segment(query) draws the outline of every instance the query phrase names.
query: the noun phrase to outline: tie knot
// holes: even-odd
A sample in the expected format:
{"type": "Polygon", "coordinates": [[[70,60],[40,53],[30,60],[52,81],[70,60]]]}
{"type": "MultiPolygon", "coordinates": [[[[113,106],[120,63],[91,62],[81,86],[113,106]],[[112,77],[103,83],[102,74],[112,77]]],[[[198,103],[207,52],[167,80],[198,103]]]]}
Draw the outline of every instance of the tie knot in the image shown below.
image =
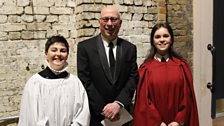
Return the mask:
{"type": "Polygon", "coordinates": [[[166,60],[163,56],[161,59],[161,62],[166,62],[166,60]]]}
{"type": "Polygon", "coordinates": [[[110,42],[108,46],[111,48],[115,47],[114,46],[113,42],[110,42]]]}

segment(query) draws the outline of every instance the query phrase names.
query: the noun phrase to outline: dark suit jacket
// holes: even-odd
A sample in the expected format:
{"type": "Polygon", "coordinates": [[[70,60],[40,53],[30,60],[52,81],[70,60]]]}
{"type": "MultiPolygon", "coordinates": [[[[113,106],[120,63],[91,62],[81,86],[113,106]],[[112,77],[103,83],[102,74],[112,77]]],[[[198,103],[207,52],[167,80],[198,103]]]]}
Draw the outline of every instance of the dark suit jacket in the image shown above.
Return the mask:
{"type": "Polygon", "coordinates": [[[114,79],[112,78],[109,67],[101,35],[92,38],[79,43],[78,42],[77,57],[77,62],[78,76],[82,82],[87,92],[89,100],[91,115],[92,116],[99,121],[103,119],[103,116],[99,113],[101,113],[104,106],[108,103],[114,102],[115,100],[121,102],[125,107],[131,105],[132,98],[135,90],[138,79],[138,70],[136,60],[137,56],[136,55],[136,46],[125,40],[118,38],[117,43],[116,59],[115,68],[115,72],[114,79]]]}

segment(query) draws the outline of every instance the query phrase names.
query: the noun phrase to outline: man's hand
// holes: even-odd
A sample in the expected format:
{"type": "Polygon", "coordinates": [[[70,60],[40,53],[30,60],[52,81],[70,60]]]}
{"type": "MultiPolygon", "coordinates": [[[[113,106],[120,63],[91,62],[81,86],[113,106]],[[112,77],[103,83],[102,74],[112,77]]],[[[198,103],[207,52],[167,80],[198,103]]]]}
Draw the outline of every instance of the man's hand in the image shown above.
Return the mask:
{"type": "Polygon", "coordinates": [[[103,109],[102,115],[103,113],[104,117],[112,121],[116,121],[120,119],[119,113],[121,108],[121,107],[118,103],[115,102],[111,103],[110,103],[106,105],[103,109]]]}

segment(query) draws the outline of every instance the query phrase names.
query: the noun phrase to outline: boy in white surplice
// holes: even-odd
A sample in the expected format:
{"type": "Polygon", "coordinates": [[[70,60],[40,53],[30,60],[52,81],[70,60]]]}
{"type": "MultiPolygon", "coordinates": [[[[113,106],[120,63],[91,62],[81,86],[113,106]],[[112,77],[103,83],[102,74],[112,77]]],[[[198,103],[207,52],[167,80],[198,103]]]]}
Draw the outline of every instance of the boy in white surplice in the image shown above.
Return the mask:
{"type": "Polygon", "coordinates": [[[71,74],[66,71],[68,65],[67,60],[69,52],[69,47],[68,43],[64,37],[57,35],[52,37],[48,39],[45,45],[45,56],[47,67],[42,71],[33,75],[27,82],[24,89],[22,97],[19,122],[18,126],[89,126],[90,116],[88,100],[86,92],[81,82],[77,76],[71,74]]]}

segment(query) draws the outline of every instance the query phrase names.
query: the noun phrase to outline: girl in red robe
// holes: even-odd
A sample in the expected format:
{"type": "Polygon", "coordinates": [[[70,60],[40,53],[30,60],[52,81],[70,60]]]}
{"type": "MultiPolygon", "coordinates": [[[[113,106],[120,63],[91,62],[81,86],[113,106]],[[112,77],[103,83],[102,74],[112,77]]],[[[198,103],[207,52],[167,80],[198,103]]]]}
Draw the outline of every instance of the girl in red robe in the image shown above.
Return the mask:
{"type": "Polygon", "coordinates": [[[165,23],[157,23],[153,28],[151,34],[151,49],[149,55],[139,69],[139,74],[140,78],[137,89],[136,94],[134,109],[134,126],[199,126],[197,107],[196,102],[193,85],[193,81],[190,69],[187,61],[180,56],[174,52],[173,47],[174,38],[172,29],[169,24],[165,23]]]}

